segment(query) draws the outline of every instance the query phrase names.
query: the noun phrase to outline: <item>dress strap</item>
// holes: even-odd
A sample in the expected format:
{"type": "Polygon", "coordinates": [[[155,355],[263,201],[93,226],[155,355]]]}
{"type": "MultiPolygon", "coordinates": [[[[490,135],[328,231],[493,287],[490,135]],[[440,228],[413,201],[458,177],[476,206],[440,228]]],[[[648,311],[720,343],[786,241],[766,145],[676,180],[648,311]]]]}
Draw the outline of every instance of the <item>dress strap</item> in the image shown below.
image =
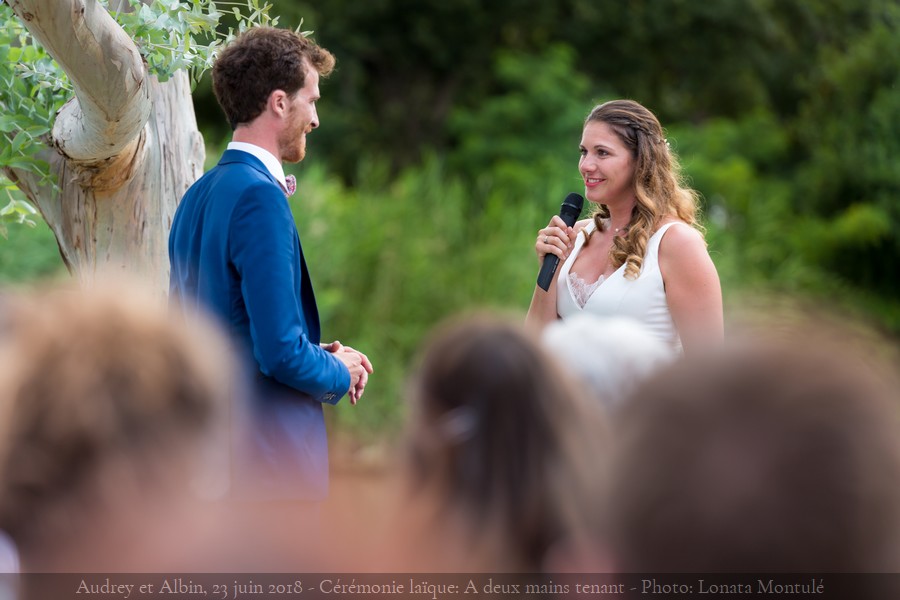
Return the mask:
{"type": "Polygon", "coordinates": [[[594,219],[590,219],[590,221],[579,231],[579,235],[582,235],[585,239],[595,231],[596,227],[596,223],[594,219]]]}
{"type": "Polygon", "coordinates": [[[654,236],[659,235],[660,239],[664,234],[671,226],[679,224],[688,225],[682,221],[670,221],[659,228],[654,234],[654,236]]]}
{"type": "Polygon", "coordinates": [[[689,227],[691,226],[682,221],[672,221],[663,225],[651,236],[650,243],[654,243],[658,246],[660,242],[666,231],[674,225],[683,225],[689,227]]]}
{"type": "Polygon", "coordinates": [[[647,266],[648,262],[652,263],[654,265],[658,264],[658,252],[661,241],[666,231],[674,225],[681,224],[690,227],[688,224],[681,221],[672,221],[663,225],[653,234],[648,242],[647,249],[645,255],[644,265],[647,266]]]}

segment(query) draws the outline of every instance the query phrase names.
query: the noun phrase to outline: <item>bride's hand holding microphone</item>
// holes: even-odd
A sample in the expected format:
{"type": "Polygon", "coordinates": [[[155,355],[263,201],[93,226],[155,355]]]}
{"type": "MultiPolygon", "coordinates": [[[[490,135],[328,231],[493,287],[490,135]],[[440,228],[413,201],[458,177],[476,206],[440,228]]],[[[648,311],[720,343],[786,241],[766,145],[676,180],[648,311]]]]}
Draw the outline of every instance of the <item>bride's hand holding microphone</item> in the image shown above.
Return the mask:
{"type": "Polygon", "coordinates": [[[554,275],[560,260],[565,260],[574,245],[575,238],[574,225],[582,209],[584,200],[581,195],[574,193],[569,193],[560,207],[560,214],[553,217],[547,227],[540,230],[536,243],[536,251],[542,264],[536,285],[545,291],[549,290],[554,275]]]}
{"type": "Polygon", "coordinates": [[[555,255],[560,261],[564,261],[572,250],[575,238],[575,235],[573,227],[566,225],[558,215],[554,215],[546,227],[539,230],[535,246],[535,250],[540,263],[542,264],[547,254],[555,255]]]}

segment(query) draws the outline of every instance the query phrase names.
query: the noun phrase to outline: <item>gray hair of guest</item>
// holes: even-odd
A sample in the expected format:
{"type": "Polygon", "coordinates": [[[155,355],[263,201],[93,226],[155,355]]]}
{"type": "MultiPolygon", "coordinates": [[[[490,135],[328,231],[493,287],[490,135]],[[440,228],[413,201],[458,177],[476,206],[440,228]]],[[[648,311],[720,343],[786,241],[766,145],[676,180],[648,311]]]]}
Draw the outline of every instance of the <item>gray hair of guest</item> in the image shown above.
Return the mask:
{"type": "Polygon", "coordinates": [[[589,393],[608,409],[613,409],[618,406],[647,378],[674,360],[676,354],[665,343],[655,337],[638,321],[622,317],[603,317],[587,314],[582,314],[554,322],[543,331],[543,345],[569,373],[573,374],[580,384],[587,387],[589,393]]]}

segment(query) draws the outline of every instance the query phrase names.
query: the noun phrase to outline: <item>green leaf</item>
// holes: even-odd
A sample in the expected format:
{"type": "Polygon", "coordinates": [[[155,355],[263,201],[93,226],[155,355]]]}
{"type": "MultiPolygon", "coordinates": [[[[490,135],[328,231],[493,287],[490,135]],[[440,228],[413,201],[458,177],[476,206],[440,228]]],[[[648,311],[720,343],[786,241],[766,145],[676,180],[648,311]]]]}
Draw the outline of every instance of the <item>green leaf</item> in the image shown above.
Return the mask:
{"type": "Polygon", "coordinates": [[[20,152],[23,145],[27,141],[31,141],[30,136],[23,131],[19,131],[15,136],[12,141],[11,147],[12,153],[16,154],[20,152]]]}
{"type": "Polygon", "coordinates": [[[38,138],[50,132],[50,126],[43,124],[34,124],[36,125],[31,125],[25,128],[23,131],[33,138],[38,138]]]}
{"type": "Polygon", "coordinates": [[[15,131],[17,128],[14,115],[0,115],[0,132],[6,133],[15,131]]]}
{"type": "Polygon", "coordinates": [[[12,168],[20,169],[37,173],[35,160],[23,157],[19,157],[17,158],[12,158],[6,161],[5,162],[5,166],[12,168]]]}

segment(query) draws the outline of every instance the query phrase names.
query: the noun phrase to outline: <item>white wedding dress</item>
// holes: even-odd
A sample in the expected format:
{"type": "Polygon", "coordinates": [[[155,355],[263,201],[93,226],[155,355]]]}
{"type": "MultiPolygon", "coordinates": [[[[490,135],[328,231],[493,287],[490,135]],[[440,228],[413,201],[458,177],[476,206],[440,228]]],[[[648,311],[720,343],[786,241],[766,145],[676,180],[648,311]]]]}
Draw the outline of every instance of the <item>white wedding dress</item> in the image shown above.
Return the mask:
{"type": "Polygon", "coordinates": [[[662,277],[659,267],[658,256],[659,244],[666,231],[673,225],[688,225],[676,221],[665,224],[649,238],[640,275],[634,280],[625,279],[625,264],[607,277],[591,283],[586,283],[570,270],[585,243],[586,235],[594,230],[595,224],[592,220],[578,235],[571,253],[559,270],[557,286],[557,313],[563,319],[585,312],[604,317],[628,317],[641,323],[649,332],[672,348],[681,352],[681,343],[668,306],[662,277]]]}

